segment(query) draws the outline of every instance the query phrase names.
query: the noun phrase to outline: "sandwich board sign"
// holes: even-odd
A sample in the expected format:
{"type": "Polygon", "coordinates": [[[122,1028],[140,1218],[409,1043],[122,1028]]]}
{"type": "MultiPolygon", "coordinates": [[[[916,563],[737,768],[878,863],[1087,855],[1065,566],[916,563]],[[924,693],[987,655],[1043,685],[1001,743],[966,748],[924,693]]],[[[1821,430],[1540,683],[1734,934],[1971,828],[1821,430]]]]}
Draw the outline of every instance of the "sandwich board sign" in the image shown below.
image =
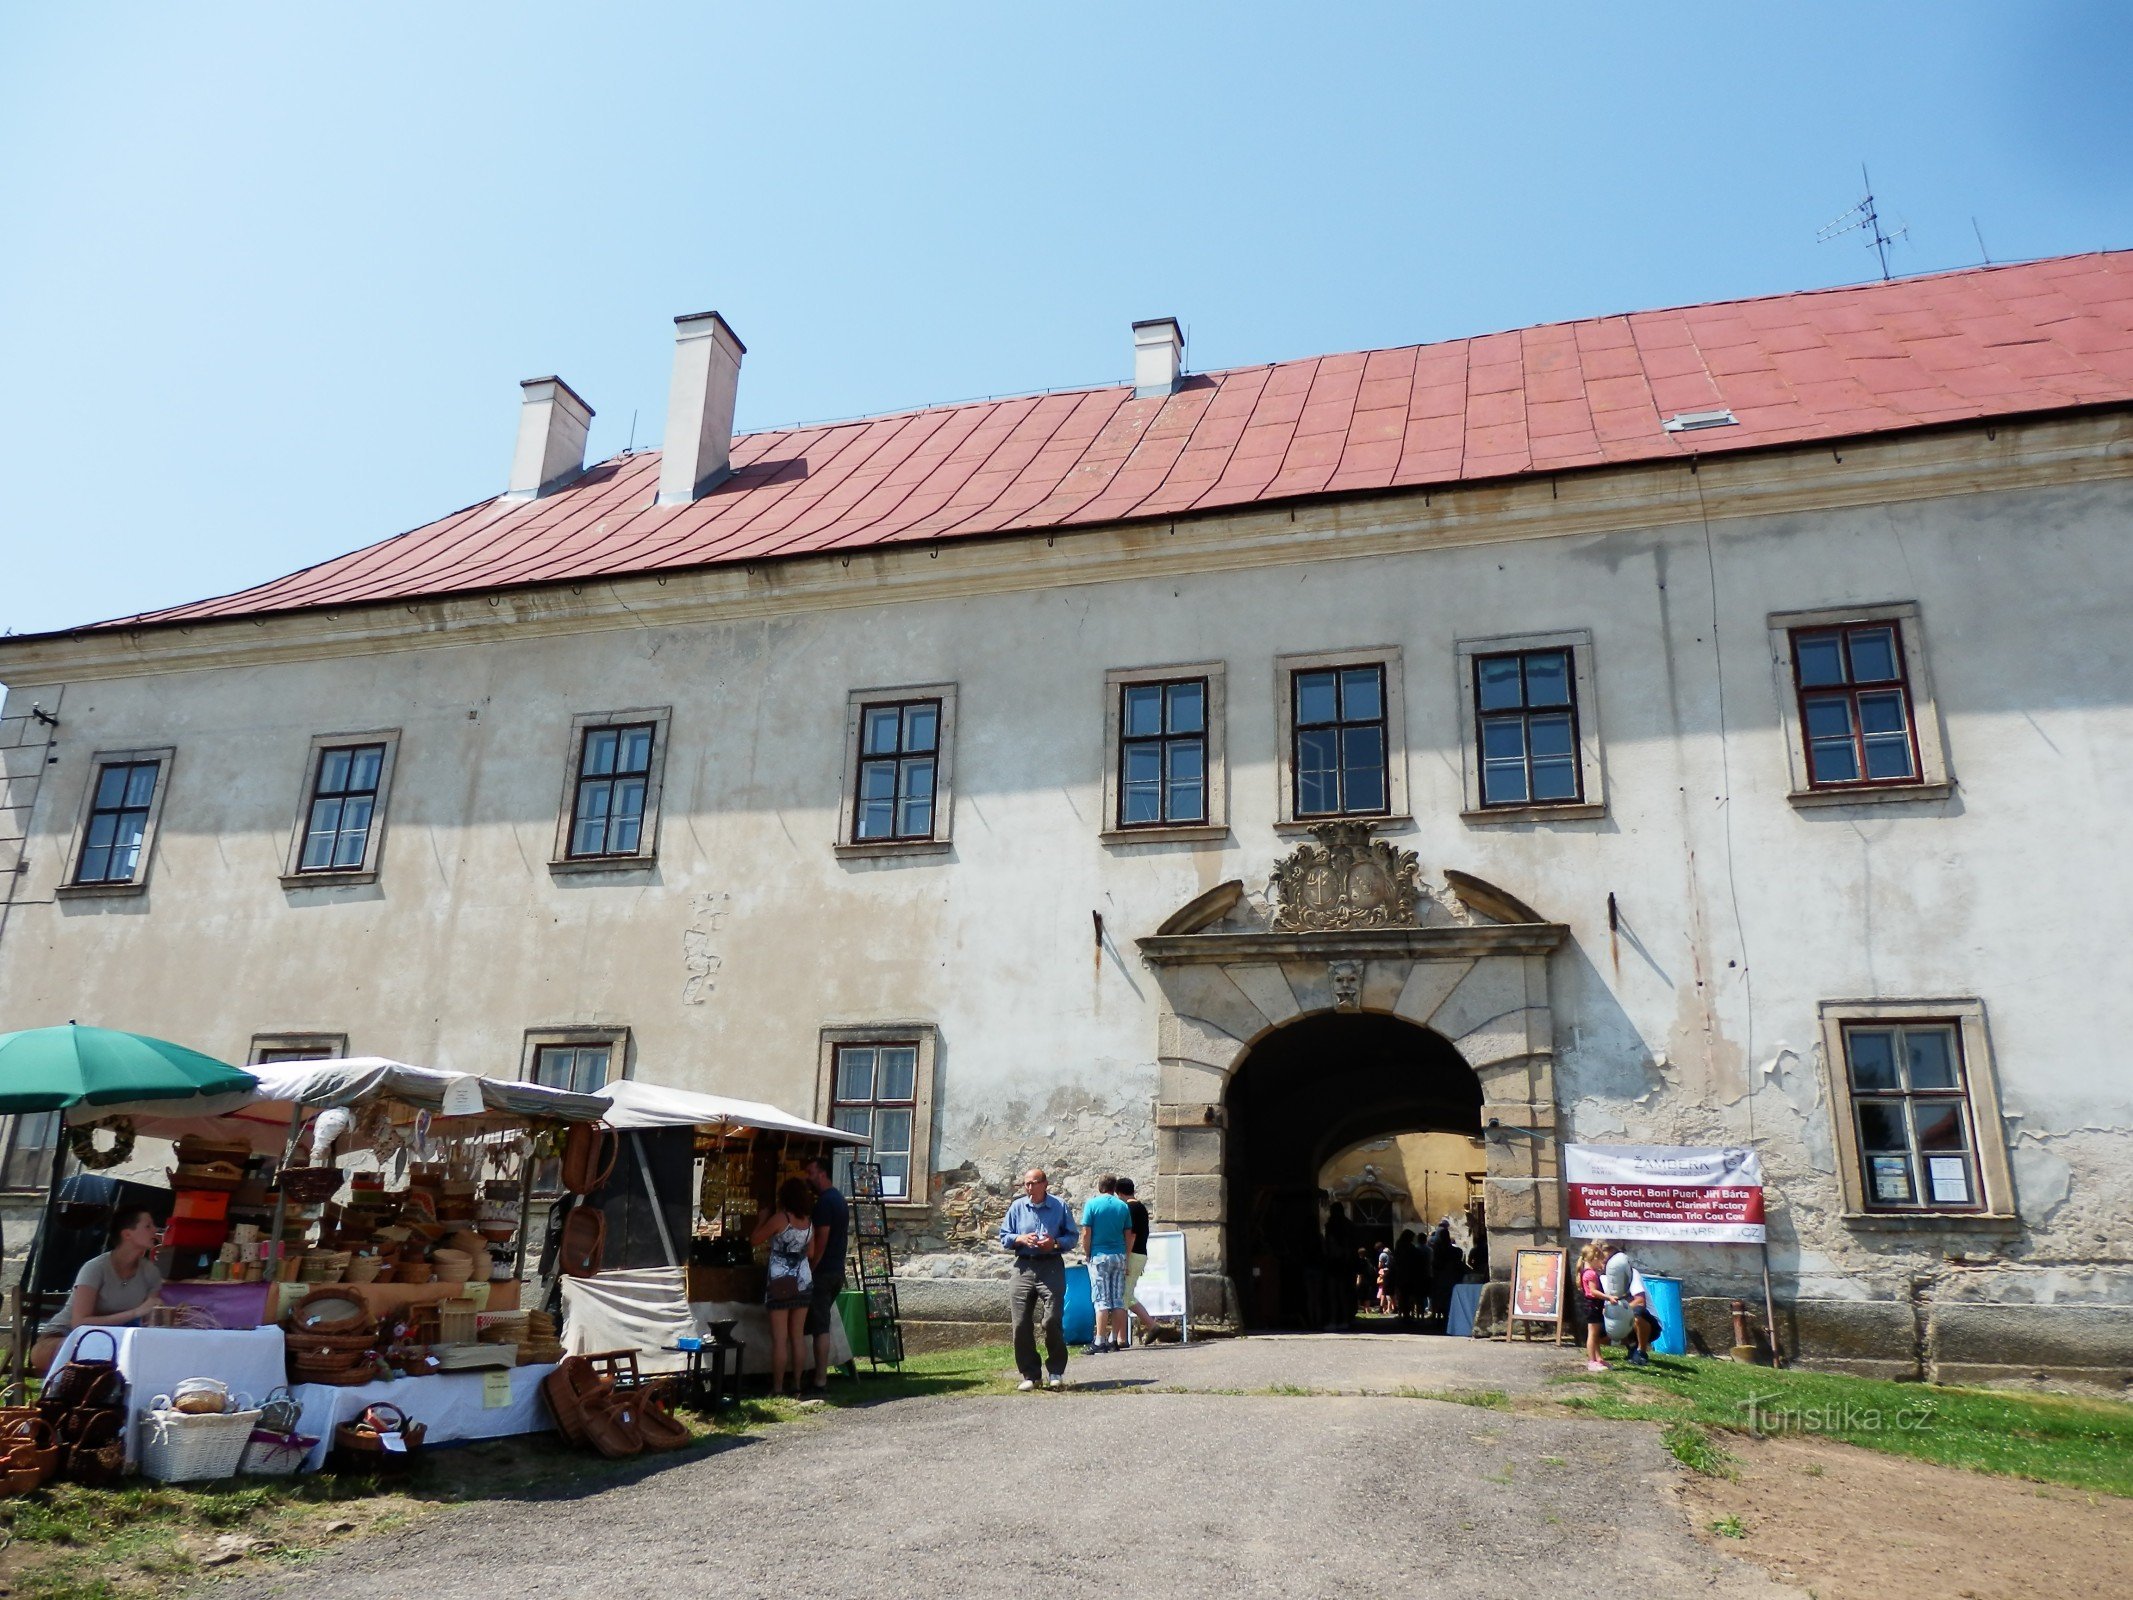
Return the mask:
{"type": "Polygon", "coordinates": [[[1191,1340],[1188,1310],[1189,1276],[1184,1234],[1180,1231],[1150,1231],[1148,1238],[1148,1260],[1134,1296],[1152,1317],[1178,1319],[1185,1342],[1191,1340]]]}

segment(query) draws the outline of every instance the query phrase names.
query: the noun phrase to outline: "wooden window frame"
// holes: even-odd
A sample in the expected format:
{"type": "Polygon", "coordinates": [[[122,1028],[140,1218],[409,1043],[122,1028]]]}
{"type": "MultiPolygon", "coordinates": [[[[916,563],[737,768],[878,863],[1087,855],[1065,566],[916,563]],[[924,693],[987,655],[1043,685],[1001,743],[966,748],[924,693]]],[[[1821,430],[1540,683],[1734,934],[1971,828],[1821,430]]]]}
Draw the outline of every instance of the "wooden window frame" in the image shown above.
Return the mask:
{"type": "Polygon", "coordinates": [[[885,1202],[890,1212],[908,1218],[927,1215],[932,1207],[933,1152],[933,1107],[939,1056],[939,1029],[932,1023],[906,1021],[871,1025],[825,1027],[820,1032],[816,1094],[816,1119],[828,1125],[835,1109],[835,1073],[838,1050],[846,1046],[916,1045],[918,1051],[912,1105],[911,1171],[907,1198],[885,1202]]]}
{"type": "Polygon", "coordinates": [[[565,755],[562,790],[549,866],[551,875],[562,876],[643,870],[656,862],[663,795],[663,777],[671,723],[671,707],[642,707],[583,714],[573,717],[565,755]],[[652,738],[638,848],[632,852],[582,856],[570,854],[587,736],[598,730],[651,725],[652,738]]]}
{"type": "Polygon", "coordinates": [[[1788,800],[1796,807],[1944,801],[1956,788],[1929,670],[1922,615],[1915,601],[1880,604],[1773,613],[1767,619],[1791,784],[1788,800]],[[1898,686],[1905,691],[1915,776],[1911,778],[1825,782],[1815,781],[1807,739],[1796,647],[1799,635],[1893,623],[1898,640],[1898,686]]]}
{"type": "MultiPolygon", "coordinates": [[[[602,1084],[633,1076],[632,1033],[627,1026],[558,1026],[528,1029],[523,1036],[519,1077],[521,1082],[538,1083],[536,1075],[542,1053],[549,1049],[602,1047],[609,1050],[609,1069],[602,1084]]],[[[555,1199],[561,1195],[560,1160],[552,1159],[531,1163],[533,1198],[545,1201],[555,1199]]]]}
{"type": "Polygon", "coordinates": [[[377,881],[390,808],[390,796],[401,732],[396,728],[363,730],[314,736],[308,744],[303,778],[300,784],[295,815],[280,882],[287,889],[367,884],[377,881]],[[327,752],[375,745],[384,746],[362,862],[353,867],[304,869],[302,859],[323,762],[327,752]]]}
{"type": "Polygon", "coordinates": [[[835,850],[840,857],[859,858],[944,853],[952,847],[953,812],[954,744],[958,688],[953,682],[858,689],[848,693],[842,781],[835,850]],[[932,832],[924,837],[861,840],[856,837],[858,814],[857,797],[862,761],[861,747],[866,711],[891,706],[908,706],[930,701],[938,703],[932,832]]]}
{"type": "Polygon", "coordinates": [[[1596,668],[1591,631],[1578,629],[1461,640],[1456,643],[1462,752],[1462,820],[1483,825],[1600,818],[1607,814],[1607,801],[1596,668]],[[1575,739],[1580,781],[1580,798],[1573,802],[1532,802],[1504,805],[1485,805],[1480,762],[1479,662],[1483,657],[1568,649],[1572,659],[1575,739]]]}
{"type": "Polygon", "coordinates": [[[1825,1071],[1847,1223],[1858,1228],[2010,1228],[2017,1225],[2010,1159],[1984,1005],[1975,998],[1827,1001],[1819,1007],[1825,1071]],[[1857,1109],[1862,1097],[1852,1087],[1847,1035],[1857,1027],[1943,1027],[1955,1033],[1977,1194],[1975,1203],[1898,1205],[1875,1202],[1868,1179],[1867,1160],[1857,1128],[1857,1109]]]}
{"type": "MultiPolygon", "coordinates": [[[[18,1154],[16,1144],[24,1123],[31,1118],[51,1117],[54,1143],[66,1137],[63,1112],[55,1111],[12,1114],[4,1119],[4,1129],[0,1129],[0,1175],[14,1165],[18,1154]]],[[[33,1147],[41,1153],[39,1168],[25,1183],[0,1183],[0,1193],[15,1195],[43,1194],[50,1182],[52,1144],[33,1147]]]]}
{"type": "Polygon", "coordinates": [[[93,752],[66,858],[65,878],[53,891],[62,899],[141,895],[148,887],[160,821],[174,771],[175,746],[101,750],[93,752]],[[157,777],[144,821],[141,842],[131,877],[121,880],[77,881],[95,809],[95,795],[105,769],[114,765],[150,763],[158,763],[157,777]]]}
{"type": "Polygon", "coordinates": [[[253,1034],[248,1051],[248,1065],[261,1065],[273,1060],[346,1058],[348,1051],[348,1035],[344,1033],[301,1032],[253,1034]]]}
{"type": "Polygon", "coordinates": [[[1108,843],[1139,843],[1218,840],[1228,837],[1226,738],[1226,668],[1223,662],[1202,662],[1108,671],[1105,676],[1103,819],[1098,837],[1108,843]],[[1128,686],[1178,683],[1198,680],[1205,685],[1203,744],[1205,821],[1194,824],[1123,824],[1119,821],[1123,802],[1124,696],[1128,686]]]}
{"type": "Polygon", "coordinates": [[[1402,650],[1397,646],[1276,656],[1275,665],[1277,729],[1277,832],[1300,833],[1325,822],[1362,821],[1389,827],[1411,821],[1408,797],[1406,720],[1404,704],[1402,650]],[[1368,666],[1380,667],[1385,734],[1387,807],[1384,811],[1301,816],[1297,811],[1295,679],[1301,673],[1368,666]]]}

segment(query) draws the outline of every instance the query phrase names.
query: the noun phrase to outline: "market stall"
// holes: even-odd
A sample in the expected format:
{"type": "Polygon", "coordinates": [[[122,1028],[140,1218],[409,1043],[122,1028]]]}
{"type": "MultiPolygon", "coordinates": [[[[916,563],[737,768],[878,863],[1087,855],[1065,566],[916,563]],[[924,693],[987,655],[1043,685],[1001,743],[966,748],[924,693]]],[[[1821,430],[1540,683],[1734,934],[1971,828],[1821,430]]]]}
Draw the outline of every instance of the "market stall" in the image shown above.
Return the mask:
{"type": "Polygon", "coordinates": [[[306,1419],[330,1425],[385,1399],[427,1424],[430,1443],[549,1427],[535,1397],[539,1379],[562,1353],[552,1319],[520,1307],[533,1164],[557,1152],[568,1128],[595,1122],[608,1108],[607,1098],[369,1058],[260,1066],[250,1090],[165,1106],[149,1103],[98,1108],[130,1119],[130,1130],[174,1141],[176,1210],[165,1230],[163,1317],[177,1326],[144,1328],[120,1350],[120,1367],[143,1403],[165,1368],[187,1365],[255,1398],[267,1342],[306,1419]]]}
{"type": "MultiPolygon", "coordinates": [[[[622,1210],[621,1222],[609,1224],[610,1248],[602,1272],[563,1280],[564,1347],[572,1353],[631,1348],[645,1372],[673,1372],[684,1366],[680,1339],[718,1337],[739,1342],[741,1372],[769,1372],[769,1337],[762,1268],[747,1238],[759,1213],[769,1205],[782,1178],[798,1174],[807,1157],[866,1144],[864,1136],[806,1120],[772,1105],[628,1080],[606,1085],[612,1104],[605,1121],[621,1134],[624,1149],[604,1192],[590,1199],[622,1210]],[[692,1173],[694,1194],[676,1194],[680,1173],[692,1173]]],[[[852,1359],[849,1335],[841,1318],[832,1321],[830,1359],[839,1366],[852,1359]]]]}

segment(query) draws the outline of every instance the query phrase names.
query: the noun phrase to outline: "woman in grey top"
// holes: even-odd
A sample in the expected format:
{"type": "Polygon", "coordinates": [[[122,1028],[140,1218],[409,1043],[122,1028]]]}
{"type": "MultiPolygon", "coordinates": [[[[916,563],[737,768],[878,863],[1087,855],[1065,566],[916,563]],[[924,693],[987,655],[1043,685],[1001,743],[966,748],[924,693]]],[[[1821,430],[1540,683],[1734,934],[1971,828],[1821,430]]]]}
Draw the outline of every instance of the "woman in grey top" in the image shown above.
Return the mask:
{"type": "Polygon", "coordinates": [[[163,1277],[151,1258],[160,1241],[161,1227],[150,1209],[137,1205],[121,1208],[114,1220],[112,1249],[87,1261],[77,1275],[66,1306],[43,1326],[32,1352],[32,1365],[37,1372],[46,1370],[72,1328],[91,1325],[122,1326],[140,1322],[159,1302],[163,1277]]]}

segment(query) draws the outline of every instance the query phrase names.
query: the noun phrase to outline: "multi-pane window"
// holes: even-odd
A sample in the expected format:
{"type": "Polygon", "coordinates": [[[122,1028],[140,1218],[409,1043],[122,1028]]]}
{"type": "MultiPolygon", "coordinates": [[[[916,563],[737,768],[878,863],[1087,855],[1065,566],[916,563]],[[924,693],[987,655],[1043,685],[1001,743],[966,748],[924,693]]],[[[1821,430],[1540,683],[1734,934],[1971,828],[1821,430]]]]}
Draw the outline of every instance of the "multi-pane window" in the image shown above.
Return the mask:
{"type": "Polygon", "coordinates": [[[1792,640],[1794,668],[1810,785],[1814,787],[1918,783],[1920,765],[1899,625],[1891,620],[1793,631],[1792,640]]]}
{"type": "Polygon", "coordinates": [[[648,722],[585,728],[578,760],[567,856],[572,859],[640,855],[655,740],[655,724],[648,722]]]}
{"type": "Polygon", "coordinates": [[[1380,815],[1388,813],[1386,696],[1382,664],[1298,671],[1292,674],[1295,806],[1296,818],[1350,815],[1380,815]]]}
{"type": "Polygon", "coordinates": [[[934,836],[937,772],[942,718],[940,700],[928,699],[889,703],[870,703],[861,707],[852,835],[854,843],[928,840],[934,836]]]}
{"type": "Polygon", "coordinates": [[[1580,802],[1582,797],[1573,653],[1565,647],[1476,656],[1473,670],[1483,807],[1580,802]]]}
{"type": "Polygon", "coordinates": [[[535,1047],[531,1080],[544,1086],[584,1094],[596,1094],[608,1081],[613,1045],[606,1043],[592,1044],[551,1044],[535,1047]]]}
{"type": "Polygon", "coordinates": [[[7,1134],[4,1168],[0,1168],[0,1188],[11,1190],[44,1189],[50,1182],[54,1149],[60,1134],[61,1113],[55,1110],[20,1114],[14,1117],[7,1134]]]}
{"type": "Polygon", "coordinates": [[[1973,1210],[1982,1208],[1976,1148],[1958,1024],[1952,1021],[1848,1023],[1843,1030],[1844,1052],[1867,1206],[1875,1210],[1973,1210]]]}
{"type": "Polygon", "coordinates": [[[161,763],[153,760],[108,762],[100,768],[95,785],[82,848],[73,882],[80,884],[132,883],[138,875],[140,855],[149,820],[161,763]]]}
{"type": "Polygon", "coordinates": [[[893,1201],[911,1199],[919,1046],[915,1041],[837,1045],[834,1057],[830,1119],[833,1126],[867,1137],[872,1142],[870,1159],[881,1165],[883,1198],[893,1201]]]}
{"type": "Polygon", "coordinates": [[[1130,682],[1121,685],[1118,808],[1117,825],[1122,828],[1204,824],[1208,818],[1207,679],[1195,678],[1172,681],[1130,682]]]}
{"type": "Polygon", "coordinates": [[[382,742],[320,749],[298,868],[302,872],[357,871],[363,867],[374,821],[385,752],[382,742]]]}

